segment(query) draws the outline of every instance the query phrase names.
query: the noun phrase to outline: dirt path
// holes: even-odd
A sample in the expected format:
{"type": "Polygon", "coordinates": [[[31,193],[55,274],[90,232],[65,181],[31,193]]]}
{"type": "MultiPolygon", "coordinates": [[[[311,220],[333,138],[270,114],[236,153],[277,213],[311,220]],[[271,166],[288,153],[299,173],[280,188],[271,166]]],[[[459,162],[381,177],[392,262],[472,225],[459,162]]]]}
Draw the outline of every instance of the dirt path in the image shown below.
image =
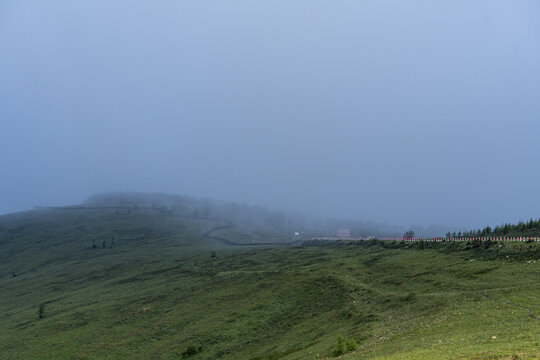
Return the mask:
{"type": "MultiPolygon", "coordinates": [[[[223,225],[216,226],[210,229],[203,233],[203,238],[214,240],[224,243],[228,245],[237,246],[267,246],[271,245],[276,246],[287,246],[292,244],[286,243],[268,243],[270,242],[262,243],[237,243],[230,240],[226,238],[218,236],[212,234],[218,231],[229,229],[235,227],[234,223],[227,222],[227,224],[223,225]]],[[[212,219],[210,220],[216,221],[216,219],[212,219]]]]}
{"type": "Polygon", "coordinates": [[[216,226],[208,230],[203,233],[203,238],[214,240],[224,243],[228,245],[237,245],[239,244],[235,243],[228,239],[218,236],[212,234],[217,231],[229,229],[234,227],[234,224],[230,223],[225,225],[216,226]]]}

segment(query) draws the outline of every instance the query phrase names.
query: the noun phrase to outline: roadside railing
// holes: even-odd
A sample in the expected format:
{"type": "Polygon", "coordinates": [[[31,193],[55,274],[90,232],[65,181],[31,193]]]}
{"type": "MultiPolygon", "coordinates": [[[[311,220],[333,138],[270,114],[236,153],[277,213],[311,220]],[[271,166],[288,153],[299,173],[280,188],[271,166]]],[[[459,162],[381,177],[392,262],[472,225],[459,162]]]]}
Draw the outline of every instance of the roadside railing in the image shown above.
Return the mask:
{"type": "Polygon", "coordinates": [[[444,237],[424,238],[413,238],[409,239],[397,238],[380,238],[348,237],[314,237],[310,240],[322,240],[326,241],[337,240],[363,241],[376,240],[394,241],[417,242],[458,242],[481,241],[481,242],[492,241],[492,242],[499,241],[531,242],[535,241],[540,243],[540,237],[514,237],[499,236],[495,237],[454,237],[448,238],[444,237]]]}

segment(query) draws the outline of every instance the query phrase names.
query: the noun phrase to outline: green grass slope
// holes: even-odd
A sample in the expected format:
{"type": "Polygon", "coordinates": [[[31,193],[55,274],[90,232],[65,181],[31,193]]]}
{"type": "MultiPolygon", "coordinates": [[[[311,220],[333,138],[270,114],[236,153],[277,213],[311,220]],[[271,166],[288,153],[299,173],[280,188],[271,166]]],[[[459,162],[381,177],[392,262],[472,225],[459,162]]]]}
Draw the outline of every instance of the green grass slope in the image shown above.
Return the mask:
{"type": "MultiPolygon", "coordinates": [[[[357,348],[339,357],[346,359],[540,359],[540,265],[538,244],[499,244],[491,248],[409,247],[373,242],[295,247],[231,247],[201,236],[204,232],[221,224],[215,221],[174,217],[148,211],[95,210],[39,210],[0,217],[0,359],[333,359],[338,336],[356,340],[357,348]],[[41,303],[44,311],[42,320],[37,314],[41,303]]],[[[229,228],[226,236],[236,236],[229,228]]]]}

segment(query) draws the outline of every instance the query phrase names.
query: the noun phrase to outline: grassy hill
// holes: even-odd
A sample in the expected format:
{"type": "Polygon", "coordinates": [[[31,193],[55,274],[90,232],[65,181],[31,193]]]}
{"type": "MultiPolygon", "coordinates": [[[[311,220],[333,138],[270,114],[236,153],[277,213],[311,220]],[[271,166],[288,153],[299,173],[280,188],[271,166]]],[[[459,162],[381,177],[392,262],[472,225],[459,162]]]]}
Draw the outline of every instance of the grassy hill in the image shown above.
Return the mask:
{"type": "MultiPolygon", "coordinates": [[[[341,359],[540,359],[540,244],[495,244],[488,248],[472,245],[421,244],[409,245],[373,241],[360,243],[310,243],[303,246],[230,246],[202,234],[224,223],[217,220],[172,216],[152,209],[42,209],[0,217],[0,359],[315,359],[334,358],[338,337],[354,340],[358,347],[342,355],[341,359]]],[[[246,237],[241,228],[235,227],[216,233],[233,241],[246,237]]]]}

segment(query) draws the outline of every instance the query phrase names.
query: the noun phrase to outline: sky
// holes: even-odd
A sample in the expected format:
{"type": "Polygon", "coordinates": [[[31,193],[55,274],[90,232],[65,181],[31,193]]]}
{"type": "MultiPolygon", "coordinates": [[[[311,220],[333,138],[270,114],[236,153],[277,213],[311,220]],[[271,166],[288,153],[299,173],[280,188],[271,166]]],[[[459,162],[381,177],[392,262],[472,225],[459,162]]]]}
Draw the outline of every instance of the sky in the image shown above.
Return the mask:
{"type": "Polygon", "coordinates": [[[104,191],[154,191],[213,198],[317,215],[388,222],[392,224],[443,224],[473,228],[540,217],[540,3],[536,1],[461,0],[457,1],[321,1],[317,0],[227,1],[209,0],[161,1],[12,1],[0,0],[0,214],[28,209],[36,205],[78,204],[91,194],[104,191]]]}

